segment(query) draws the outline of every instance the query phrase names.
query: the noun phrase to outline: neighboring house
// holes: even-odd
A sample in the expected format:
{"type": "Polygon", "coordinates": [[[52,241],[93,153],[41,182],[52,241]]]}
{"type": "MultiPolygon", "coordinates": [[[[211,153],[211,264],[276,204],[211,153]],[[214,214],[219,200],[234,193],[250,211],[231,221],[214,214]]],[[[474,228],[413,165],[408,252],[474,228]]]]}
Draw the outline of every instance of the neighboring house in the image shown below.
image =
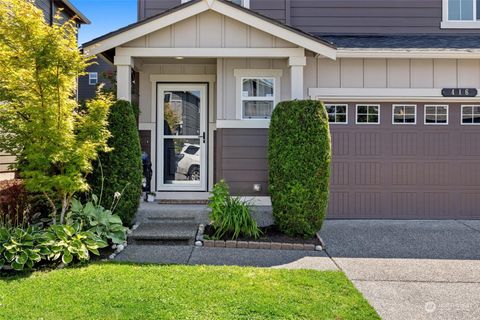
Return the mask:
{"type": "Polygon", "coordinates": [[[267,150],[269,119],[274,106],[284,99],[319,99],[326,103],[331,121],[333,156],[329,218],[396,218],[400,219],[457,218],[480,218],[480,99],[477,91],[480,86],[480,23],[475,1],[437,0],[422,1],[402,0],[365,1],[329,0],[237,0],[238,5],[225,0],[162,1],[140,0],[138,7],[139,22],[86,43],[83,47],[88,54],[101,54],[117,65],[117,97],[131,101],[132,78],[139,89],[140,118],[139,122],[144,148],[151,156],[154,174],[152,188],[161,199],[206,199],[214,183],[224,178],[235,195],[254,197],[256,203],[268,203],[268,173],[267,150]],[[185,168],[178,169],[189,145],[201,148],[194,153],[200,168],[192,177],[185,168]],[[187,133],[169,128],[165,118],[198,119],[195,130],[187,133]],[[183,98],[196,96],[187,103],[196,103],[195,108],[171,108],[172,97],[183,98]]]}
{"type": "Polygon", "coordinates": [[[101,56],[99,56],[93,60],[93,64],[87,67],[86,70],[87,74],[78,78],[78,101],[82,101],[90,99],[95,97],[97,90],[98,86],[102,84],[108,88],[111,88],[111,82],[108,77],[113,77],[115,73],[115,68],[112,63],[101,56]]]}
{"type": "MultiPolygon", "coordinates": [[[[83,24],[89,24],[90,22],[80,11],[67,0],[35,0],[35,5],[39,8],[43,10],[45,17],[46,23],[52,24],[54,20],[54,16],[59,12],[60,12],[61,19],[67,21],[74,18],[78,29],[83,24]]],[[[8,169],[10,165],[15,162],[15,157],[9,155],[4,153],[0,152],[0,181],[3,180],[11,179],[15,177],[15,173],[8,169]]]]}

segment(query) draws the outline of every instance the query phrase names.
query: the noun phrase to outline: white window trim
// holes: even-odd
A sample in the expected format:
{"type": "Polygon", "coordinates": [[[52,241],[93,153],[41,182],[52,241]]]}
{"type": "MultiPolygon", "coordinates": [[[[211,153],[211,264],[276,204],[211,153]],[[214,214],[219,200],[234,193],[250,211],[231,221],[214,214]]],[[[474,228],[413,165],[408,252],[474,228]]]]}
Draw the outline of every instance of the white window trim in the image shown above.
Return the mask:
{"type": "MultiPolygon", "coordinates": [[[[244,98],[242,93],[243,89],[243,78],[270,78],[274,79],[274,95],[273,99],[274,103],[274,108],[276,107],[277,103],[281,101],[281,78],[283,74],[283,70],[279,69],[234,69],[234,75],[236,79],[236,119],[244,121],[270,121],[270,119],[260,118],[243,118],[243,103],[244,98]]],[[[267,97],[260,97],[256,98],[252,97],[247,98],[253,100],[265,100],[269,101],[273,100],[269,97],[265,99],[267,97]]]]}
{"type": "MultiPolygon", "coordinates": [[[[250,0],[242,0],[242,6],[248,9],[250,8],[250,0]]],[[[181,4],[187,3],[188,2],[192,0],[181,0],[181,4]]]]}
{"type": "Polygon", "coordinates": [[[276,92],[275,87],[276,81],[275,77],[260,77],[257,76],[253,77],[241,77],[241,85],[242,83],[241,93],[240,98],[241,96],[242,120],[266,120],[271,118],[259,118],[261,117],[255,118],[245,117],[244,115],[243,104],[244,101],[273,101],[273,105],[272,112],[275,107],[277,103],[276,98],[276,92]],[[255,80],[257,79],[262,79],[271,80],[273,84],[273,96],[269,97],[255,96],[244,96],[243,93],[243,84],[244,80],[255,80]]]}
{"type": "Polygon", "coordinates": [[[444,126],[449,124],[449,105],[435,104],[431,104],[429,105],[425,105],[424,108],[424,125],[431,125],[435,126],[436,125],[440,126],[444,126]],[[445,123],[427,123],[426,120],[427,113],[426,112],[427,107],[446,107],[447,111],[446,118],[447,122],[445,123]]]}
{"type": "Polygon", "coordinates": [[[461,111],[460,120],[460,124],[466,126],[479,126],[480,124],[480,123],[463,123],[463,111],[464,107],[480,107],[480,105],[461,105],[461,111]]]}
{"type": "MultiPolygon", "coordinates": [[[[329,124],[334,125],[348,125],[348,113],[349,108],[348,104],[341,104],[329,103],[324,105],[326,106],[324,107],[335,106],[345,106],[346,108],[346,122],[330,122],[329,120],[329,124]]],[[[327,114],[328,116],[328,112],[327,110],[327,114]]],[[[335,114],[336,116],[336,111],[335,114]]]]}
{"type": "MultiPolygon", "coordinates": [[[[464,20],[449,20],[448,3],[449,0],[442,0],[442,16],[441,29],[471,29],[480,28],[480,21],[476,20],[470,20],[472,21],[464,20]]],[[[476,18],[476,0],[473,0],[473,17],[476,18]]]]}
{"type": "Polygon", "coordinates": [[[98,72],[89,72],[88,75],[88,79],[89,85],[97,85],[99,81],[98,76],[98,72]],[[92,80],[95,80],[95,83],[92,83],[92,80]],[[95,75],[95,77],[91,77],[94,75],[95,75]]]}
{"type": "Polygon", "coordinates": [[[381,106],[378,104],[356,104],[355,111],[355,124],[362,125],[379,125],[381,122],[381,106]],[[368,107],[373,106],[378,107],[378,122],[358,122],[358,107],[360,106],[366,106],[368,107]]]}
{"type": "Polygon", "coordinates": [[[393,104],[392,107],[392,125],[416,125],[417,123],[417,105],[413,104],[393,104]],[[394,113],[395,107],[414,107],[414,122],[412,123],[408,123],[404,122],[400,123],[395,123],[395,115],[394,113]]]}

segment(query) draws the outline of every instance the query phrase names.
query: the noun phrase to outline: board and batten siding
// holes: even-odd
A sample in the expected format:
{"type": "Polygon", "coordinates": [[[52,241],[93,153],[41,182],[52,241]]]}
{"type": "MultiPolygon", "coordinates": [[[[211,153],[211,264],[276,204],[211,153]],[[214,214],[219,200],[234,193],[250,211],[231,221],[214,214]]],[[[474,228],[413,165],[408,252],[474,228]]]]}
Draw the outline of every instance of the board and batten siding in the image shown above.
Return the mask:
{"type": "Polygon", "coordinates": [[[480,88],[480,62],[476,59],[350,59],[344,58],[335,60],[308,58],[304,76],[306,89],[311,88],[430,88],[461,87],[480,88]]]}

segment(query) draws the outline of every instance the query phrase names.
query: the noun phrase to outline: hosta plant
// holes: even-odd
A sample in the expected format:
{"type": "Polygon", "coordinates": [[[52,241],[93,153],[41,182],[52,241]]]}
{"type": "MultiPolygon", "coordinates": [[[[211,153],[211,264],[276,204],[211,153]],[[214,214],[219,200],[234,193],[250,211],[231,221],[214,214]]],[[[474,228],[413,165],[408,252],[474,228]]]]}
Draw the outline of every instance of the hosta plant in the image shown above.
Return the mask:
{"type": "Polygon", "coordinates": [[[20,271],[33,268],[34,265],[42,260],[43,255],[49,252],[48,246],[44,243],[45,235],[41,230],[33,227],[29,227],[26,229],[14,228],[10,229],[4,228],[0,228],[0,267],[3,267],[3,265],[8,264],[15,270],[20,271]]]}
{"type": "Polygon", "coordinates": [[[67,223],[70,224],[79,223],[85,231],[87,230],[92,232],[104,240],[110,240],[115,244],[123,244],[126,240],[126,228],[123,226],[121,218],[110,210],[108,210],[101,206],[97,196],[92,195],[92,200],[83,205],[79,200],[75,199],[72,201],[72,205],[67,216],[67,223]]]}
{"type": "Polygon", "coordinates": [[[54,261],[60,259],[65,264],[69,264],[75,258],[81,261],[86,261],[90,259],[90,252],[96,255],[100,255],[98,249],[106,247],[108,244],[97,235],[90,231],[82,231],[80,224],[75,223],[72,225],[54,225],[50,227],[49,231],[46,235],[48,239],[44,244],[48,246],[50,251],[48,255],[48,259],[54,261]]]}

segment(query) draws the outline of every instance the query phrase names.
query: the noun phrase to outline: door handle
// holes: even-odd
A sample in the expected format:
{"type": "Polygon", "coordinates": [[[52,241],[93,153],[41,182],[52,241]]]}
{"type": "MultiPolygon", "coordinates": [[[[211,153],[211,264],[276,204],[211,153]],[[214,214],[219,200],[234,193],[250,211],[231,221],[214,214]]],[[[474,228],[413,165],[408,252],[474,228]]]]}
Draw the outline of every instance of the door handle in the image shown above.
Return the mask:
{"type": "Polygon", "coordinates": [[[203,140],[203,143],[206,143],[206,134],[207,133],[203,132],[202,136],[201,136],[203,140]]]}

